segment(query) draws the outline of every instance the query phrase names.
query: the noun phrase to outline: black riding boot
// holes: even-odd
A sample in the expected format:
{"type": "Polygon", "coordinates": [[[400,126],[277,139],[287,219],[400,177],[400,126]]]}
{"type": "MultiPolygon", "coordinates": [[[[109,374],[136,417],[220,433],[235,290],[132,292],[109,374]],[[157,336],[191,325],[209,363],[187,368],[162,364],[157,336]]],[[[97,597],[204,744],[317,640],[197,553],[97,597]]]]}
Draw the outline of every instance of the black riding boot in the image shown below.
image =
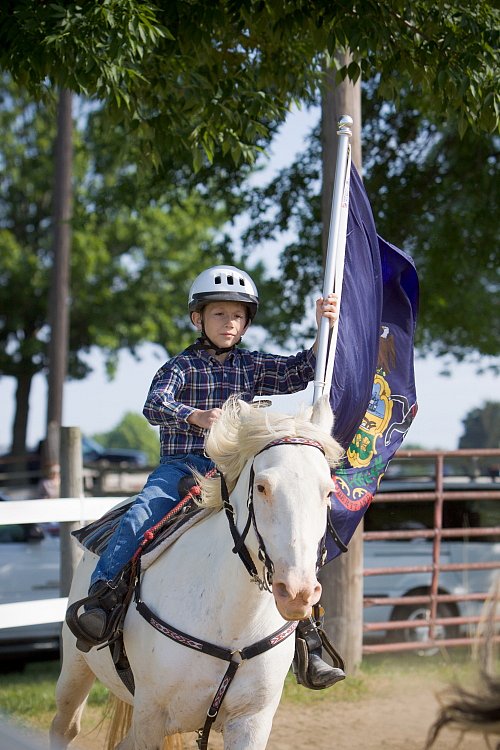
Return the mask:
{"type": "Polygon", "coordinates": [[[87,597],[76,602],[69,607],[66,616],[66,622],[77,639],[76,645],[79,650],[87,652],[94,646],[105,643],[113,637],[116,628],[123,614],[123,602],[128,589],[128,582],[121,578],[112,582],[102,581],[97,581],[91,586],[87,597]],[[80,607],[84,610],[79,614],[80,607]]]}
{"type": "Polygon", "coordinates": [[[321,622],[310,617],[299,622],[296,631],[295,654],[292,667],[298,683],[308,688],[317,690],[327,688],[344,679],[345,677],[343,660],[330,643],[321,627],[321,622]],[[323,645],[331,657],[336,666],[331,666],[321,658],[323,645]]]}

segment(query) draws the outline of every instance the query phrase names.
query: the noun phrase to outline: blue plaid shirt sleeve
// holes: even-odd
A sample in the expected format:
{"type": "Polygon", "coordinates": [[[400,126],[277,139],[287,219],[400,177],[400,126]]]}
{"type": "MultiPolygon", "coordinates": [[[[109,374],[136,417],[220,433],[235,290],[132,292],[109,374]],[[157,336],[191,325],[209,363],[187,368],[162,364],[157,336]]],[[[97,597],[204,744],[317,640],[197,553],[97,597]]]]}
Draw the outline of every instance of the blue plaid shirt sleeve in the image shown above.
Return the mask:
{"type": "Polygon", "coordinates": [[[188,417],[196,410],[177,400],[177,394],[181,392],[185,384],[185,374],[181,368],[176,365],[172,366],[167,362],[156,374],[152,382],[143,410],[143,414],[152,425],[163,425],[174,420],[181,422],[187,422],[188,417]]]}
{"type": "Polygon", "coordinates": [[[316,360],[314,350],[310,349],[291,356],[283,356],[263,353],[259,353],[255,363],[255,392],[259,395],[269,395],[290,394],[303,390],[310,381],[314,379],[316,360]]]}

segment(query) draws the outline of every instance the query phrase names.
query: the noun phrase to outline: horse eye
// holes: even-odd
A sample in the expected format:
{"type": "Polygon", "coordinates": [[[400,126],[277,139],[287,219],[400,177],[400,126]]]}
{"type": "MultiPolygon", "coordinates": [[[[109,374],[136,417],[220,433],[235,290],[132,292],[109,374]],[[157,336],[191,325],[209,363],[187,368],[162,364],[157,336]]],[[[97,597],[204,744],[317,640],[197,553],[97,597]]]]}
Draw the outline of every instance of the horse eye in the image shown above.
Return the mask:
{"type": "Polygon", "coordinates": [[[262,484],[257,484],[257,488],[258,492],[262,494],[266,494],[266,489],[264,485],[262,484]]]}

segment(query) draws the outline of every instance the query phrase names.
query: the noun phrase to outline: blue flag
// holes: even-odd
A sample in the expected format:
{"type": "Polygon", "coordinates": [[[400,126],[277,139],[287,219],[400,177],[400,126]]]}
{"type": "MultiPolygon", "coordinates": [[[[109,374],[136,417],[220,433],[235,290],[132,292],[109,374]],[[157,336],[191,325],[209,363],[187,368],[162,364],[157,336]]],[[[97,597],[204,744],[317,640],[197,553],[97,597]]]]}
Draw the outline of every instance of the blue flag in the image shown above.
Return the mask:
{"type": "MultiPolygon", "coordinates": [[[[356,170],[352,166],[343,288],[335,362],[330,399],[335,416],[334,435],[346,450],[346,460],[334,472],[335,492],[332,498],[331,520],[343,544],[347,544],[371,502],[389,462],[397,451],[417,412],[417,406],[414,376],[414,335],[417,317],[419,289],[418,279],[412,258],[377,235],[368,198],[356,170]]],[[[329,540],[328,561],[341,553],[336,544],[329,540]]]]}

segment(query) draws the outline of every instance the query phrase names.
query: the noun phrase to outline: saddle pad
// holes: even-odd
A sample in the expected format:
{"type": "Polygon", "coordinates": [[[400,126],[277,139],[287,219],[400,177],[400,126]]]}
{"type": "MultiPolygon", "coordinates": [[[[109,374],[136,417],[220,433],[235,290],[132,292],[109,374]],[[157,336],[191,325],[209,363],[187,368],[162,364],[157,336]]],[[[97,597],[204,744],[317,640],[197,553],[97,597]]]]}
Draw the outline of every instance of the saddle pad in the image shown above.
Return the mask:
{"type": "MultiPolygon", "coordinates": [[[[170,512],[164,526],[160,527],[156,535],[148,544],[142,558],[142,565],[143,569],[149,566],[163,551],[189,528],[213,512],[213,508],[204,508],[197,505],[192,500],[180,506],[177,513],[170,512]]],[[[114,507],[99,519],[71,533],[83,547],[100,556],[105,550],[110,539],[120,522],[123,515],[134,502],[134,498],[114,507]]]]}
{"type": "Polygon", "coordinates": [[[123,515],[133,503],[135,498],[131,498],[129,501],[114,507],[100,518],[81,528],[72,532],[72,536],[86,549],[100,556],[105,549],[110,538],[114,532],[123,515]]]}

